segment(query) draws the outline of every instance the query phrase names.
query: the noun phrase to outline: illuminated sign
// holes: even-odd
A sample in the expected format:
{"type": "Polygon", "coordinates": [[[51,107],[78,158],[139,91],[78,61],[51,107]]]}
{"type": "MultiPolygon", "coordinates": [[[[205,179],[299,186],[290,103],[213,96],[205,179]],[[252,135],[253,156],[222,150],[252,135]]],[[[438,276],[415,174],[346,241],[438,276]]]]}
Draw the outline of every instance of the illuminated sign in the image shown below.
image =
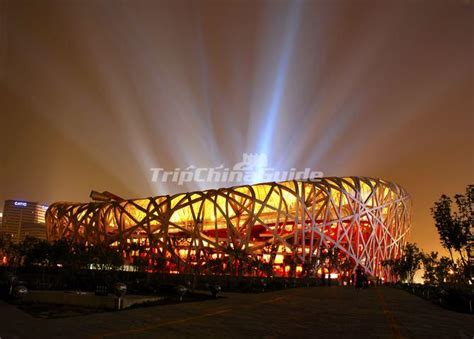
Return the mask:
{"type": "Polygon", "coordinates": [[[27,202],[19,201],[14,201],[14,205],[16,206],[27,207],[27,202]]]}

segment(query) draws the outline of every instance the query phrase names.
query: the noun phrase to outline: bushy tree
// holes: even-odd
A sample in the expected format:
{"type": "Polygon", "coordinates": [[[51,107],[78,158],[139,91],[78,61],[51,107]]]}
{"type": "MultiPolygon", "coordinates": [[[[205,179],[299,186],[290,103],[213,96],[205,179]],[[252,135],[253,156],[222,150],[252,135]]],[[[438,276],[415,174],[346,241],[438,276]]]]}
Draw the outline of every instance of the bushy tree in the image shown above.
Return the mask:
{"type": "Polygon", "coordinates": [[[123,265],[123,258],[119,250],[106,244],[99,244],[101,245],[87,246],[87,252],[88,262],[96,268],[102,270],[115,270],[123,265]]]}
{"type": "Polygon", "coordinates": [[[29,266],[34,265],[41,266],[45,267],[51,265],[51,245],[47,241],[32,237],[26,237],[24,241],[21,244],[20,248],[20,252],[23,257],[23,261],[24,265],[29,266]]]}
{"type": "Polygon", "coordinates": [[[1,235],[0,233],[0,265],[3,258],[6,258],[6,264],[12,266],[13,266],[19,263],[16,262],[19,257],[19,250],[18,246],[13,243],[11,235],[2,233],[1,235]]]}
{"type": "Polygon", "coordinates": [[[438,259],[438,252],[432,252],[423,255],[423,260],[424,274],[423,278],[426,283],[432,285],[439,285],[445,283],[451,283],[456,281],[458,276],[459,276],[458,267],[452,260],[451,258],[444,256],[438,259]]]}
{"type": "Polygon", "coordinates": [[[471,232],[471,228],[474,224],[473,206],[474,202],[474,185],[468,185],[464,195],[458,194],[453,197],[457,208],[453,208],[453,202],[451,198],[443,194],[431,210],[440,239],[442,246],[448,250],[452,262],[455,262],[454,253],[459,256],[463,269],[464,275],[469,279],[471,275],[468,257],[470,240],[472,236],[471,232]]]}
{"type": "Polygon", "coordinates": [[[405,281],[409,283],[413,283],[414,277],[416,273],[421,267],[423,256],[422,252],[415,243],[407,243],[404,248],[403,255],[396,259],[385,260],[382,264],[387,267],[391,269],[393,274],[399,277],[400,280],[405,281]]]}

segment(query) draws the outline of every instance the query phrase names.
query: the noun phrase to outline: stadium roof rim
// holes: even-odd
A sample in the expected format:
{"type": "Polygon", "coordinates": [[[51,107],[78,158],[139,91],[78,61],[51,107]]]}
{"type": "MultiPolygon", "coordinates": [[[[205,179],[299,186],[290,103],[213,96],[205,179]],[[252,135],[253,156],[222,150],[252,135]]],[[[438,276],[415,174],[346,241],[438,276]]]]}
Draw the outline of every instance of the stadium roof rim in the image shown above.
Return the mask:
{"type": "Polygon", "coordinates": [[[327,176],[321,177],[302,179],[298,179],[282,181],[273,181],[261,182],[250,184],[245,184],[232,186],[213,188],[202,190],[198,190],[183,192],[172,194],[160,195],[143,197],[129,198],[122,201],[93,201],[87,202],[57,201],[52,204],[65,204],[74,205],[95,204],[99,205],[103,204],[118,203],[125,203],[138,200],[149,199],[156,199],[161,197],[166,198],[171,198],[187,194],[203,194],[210,193],[221,190],[231,190],[243,187],[250,187],[264,185],[279,185],[292,182],[311,183],[315,183],[326,180],[330,180],[334,181],[352,179],[352,180],[367,181],[373,181],[380,182],[388,186],[397,187],[406,197],[411,198],[411,195],[400,185],[398,183],[381,178],[368,177],[364,176],[327,176]]]}

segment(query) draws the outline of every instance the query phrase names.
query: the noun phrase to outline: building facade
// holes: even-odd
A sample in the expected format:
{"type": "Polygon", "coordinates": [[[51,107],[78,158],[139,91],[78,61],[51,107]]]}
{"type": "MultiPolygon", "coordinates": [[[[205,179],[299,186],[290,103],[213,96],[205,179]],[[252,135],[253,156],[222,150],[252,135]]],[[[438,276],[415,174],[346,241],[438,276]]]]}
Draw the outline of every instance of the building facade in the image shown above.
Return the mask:
{"type": "Polygon", "coordinates": [[[27,236],[32,236],[41,239],[46,239],[45,213],[48,207],[47,205],[34,202],[15,200],[6,200],[4,206],[2,222],[0,228],[0,233],[11,236],[12,241],[15,243],[19,243],[27,236]]]}
{"type": "Polygon", "coordinates": [[[121,250],[125,260],[132,264],[138,259],[149,264],[150,269],[174,273],[198,272],[204,274],[216,274],[221,273],[234,275],[261,274],[280,276],[307,276],[321,271],[332,274],[349,275],[356,266],[361,266],[371,275],[389,279],[389,270],[382,265],[384,260],[397,258],[401,255],[410,227],[410,199],[406,191],[396,184],[380,179],[356,177],[329,177],[303,181],[273,182],[133,200],[84,203],[57,202],[51,205],[46,216],[48,240],[67,238],[88,244],[107,244],[121,250]]]}

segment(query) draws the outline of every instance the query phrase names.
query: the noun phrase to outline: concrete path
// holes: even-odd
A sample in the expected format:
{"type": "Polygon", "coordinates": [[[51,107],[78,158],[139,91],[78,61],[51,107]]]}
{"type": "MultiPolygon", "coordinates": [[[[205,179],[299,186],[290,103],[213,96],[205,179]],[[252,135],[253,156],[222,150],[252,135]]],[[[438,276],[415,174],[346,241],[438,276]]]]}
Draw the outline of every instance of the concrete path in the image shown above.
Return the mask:
{"type": "Polygon", "coordinates": [[[292,289],[260,294],[223,294],[224,298],[209,301],[157,306],[113,312],[98,313],[82,316],[58,319],[42,319],[34,318],[10,305],[0,302],[0,338],[188,338],[320,338],[474,338],[474,316],[448,311],[403,291],[383,287],[364,290],[339,287],[315,287],[292,289]]]}

